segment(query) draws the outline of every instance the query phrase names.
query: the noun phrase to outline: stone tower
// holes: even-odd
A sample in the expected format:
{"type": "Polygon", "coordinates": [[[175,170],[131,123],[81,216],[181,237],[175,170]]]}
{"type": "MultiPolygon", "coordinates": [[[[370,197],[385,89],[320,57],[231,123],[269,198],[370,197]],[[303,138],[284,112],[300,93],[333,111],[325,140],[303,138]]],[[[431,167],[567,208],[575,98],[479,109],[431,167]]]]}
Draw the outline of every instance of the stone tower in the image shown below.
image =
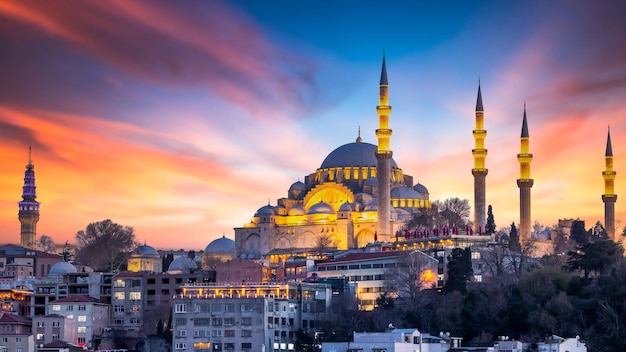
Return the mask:
{"type": "Polygon", "coordinates": [[[530,165],[533,155],[529,153],[529,148],[530,140],[529,136],[526,112],[526,105],[524,105],[524,110],[522,128],[520,141],[521,143],[521,148],[520,152],[517,156],[520,166],[520,177],[517,181],[517,184],[520,190],[520,210],[519,231],[520,243],[530,240],[531,230],[531,189],[535,180],[530,178],[530,165]]]}
{"type": "Polygon", "coordinates": [[[39,219],[39,202],[36,201],[36,192],[34,166],[31,157],[31,150],[29,146],[29,161],[26,167],[23,189],[22,200],[18,203],[19,207],[18,218],[21,224],[20,239],[20,246],[36,250],[36,241],[37,237],[36,230],[36,225],[39,219]]]}
{"type": "Polygon", "coordinates": [[[610,239],[617,242],[618,240],[615,231],[615,203],[617,199],[617,196],[614,192],[614,181],[616,173],[613,169],[613,157],[610,133],[610,128],[607,135],[607,140],[605,156],[605,170],[602,174],[604,179],[604,194],[601,196],[604,204],[604,219],[605,229],[610,239]]]}
{"type": "Polygon", "coordinates": [[[393,131],[389,127],[389,118],[392,108],[388,104],[388,84],[385,57],[383,54],[383,58],[379,90],[379,104],[376,108],[379,120],[379,126],[376,132],[378,143],[376,154],[377,164],[378,200],[378,218],[379,228],[378,237],[385,241],[388,240],[391,233],[390,216],[391,166],[392,152],[390,149],[390,139],[393,131]]]}
{"type": "Polygon", "coordinates": [[[485,149],[485,140],[487,132],[484,128],[484,112],[480,84],[479,82],[475,114],[476,125],[473,131],[473,136],[475,140],[475,148],[471,150],[474,158],[474,168],[471,170],[474,177],[474,232],[478,234],[484,232],[486,221],[486,178],[488,170],[485,166],[485,161],[487,154],[487,149],[485,149]]]}

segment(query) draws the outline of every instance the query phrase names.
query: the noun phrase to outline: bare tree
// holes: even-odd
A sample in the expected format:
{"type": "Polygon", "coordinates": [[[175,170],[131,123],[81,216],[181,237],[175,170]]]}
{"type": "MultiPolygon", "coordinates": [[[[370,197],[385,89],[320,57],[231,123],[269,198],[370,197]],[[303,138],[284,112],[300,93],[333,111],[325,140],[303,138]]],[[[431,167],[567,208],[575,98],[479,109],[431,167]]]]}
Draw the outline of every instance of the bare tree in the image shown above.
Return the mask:
{"type": "Polygon", "coordinates": [[[405,252],[394,268],[388,268],[385,272],[385,285],[390,292],[398,297],[407,298],[412,303],[416,302],[421,290],[436,286],[437,280],[437,270],[438,260],[420,251],[413,251],[411,252],[405,252]]]}
{"type": "Polygon", "coordinates": [[[123,264],[126,259],[125,255],[138,245],[135,241],[134,229],[131,227],[119,225],[108,219],[98,222],[89,224],[85,230],[81,230],[76,233],[77,246],[75,259],[78,263],[88,265],[97,270],[108,270],[113,271],[119,268],[123,264]]]}
{"type": "Polygon", "coordinates": [[[520,244],[520,252],[509,251],[509,262],[512,270],[515,274],[518,280],[524,272],[529,270],[529,259],[533,257],[536,250],[536,239],[531,238],[531,239],[524,241],[520,244]]]}
{"type": "Polygon", "coordinates": [[[324,253],[330,249],[335,247],[335,244],[330,237],[331,236],[324,234],[326,235],[321,235],[317,237],[316,242],[316,247],[317,251],[320,256],[324,255],[324,253]]]}
{"type": "Polygon", "coordinates": [[[469,219],[471,207],[468,199],[461,199],[457,197],[452,197],[454,198],[449,198],[443,201],[435,201],[434,204],[438,208],[440,217],[443,217],[448,226],[452,226],[454,223],[458,227],[462,227],[470,223],[470,219],[469,219]]]}
{"type": "Polygon", "coordinates": [[[37,241],[36,245],[38,249],[44,252],[53,254],[57,254],[56,251],[56,247],[54,243],[54,242],[50,236],[43,234],[42,234],[37,241]]]}

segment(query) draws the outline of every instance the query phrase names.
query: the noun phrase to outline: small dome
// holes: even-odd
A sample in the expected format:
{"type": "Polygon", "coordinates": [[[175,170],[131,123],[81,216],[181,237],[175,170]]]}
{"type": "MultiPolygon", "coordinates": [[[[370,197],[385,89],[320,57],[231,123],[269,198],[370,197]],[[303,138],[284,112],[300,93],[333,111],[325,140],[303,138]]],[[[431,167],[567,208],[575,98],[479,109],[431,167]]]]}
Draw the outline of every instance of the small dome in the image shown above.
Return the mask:
{"type": "Polygon", "coordinates": [[[234,241],[223,236],[222,238],[219,238],[209,243],[206,247],[204,252],[207,254],[232,254],[235,250],[235,243],[234,241]]]}
{"type": "Polygon", "coordinates": [[[394,188],[391,192],[391,198],[394,199],[425,199],[425,197],[421,194],[413,189],[412,189],[408,187],[397,187],[399,188],[394,188]]]}
{"type": "Polygon", "coordinates": [[[429,194],[429,192],[427,188],[423,185],[420,183],[418,183],[412,188],[419,193],[423,194],[429,194]]]}
{"type": "Polygon", "coordinates": [[[376,177],[369,177],[363,184],[363,186],[377,186],[378,184],[378,182],[376,177]]]}
{"type": "Polygon", "coordinates": [[[268,204],[258,209],[255,215],[255,216],[264,215],[273,215],[275,214],[274,209],[271,205],[268,204]]]}
{"type": "Polygon", "coordinates": [[[306,212],[303,206],[299,204],[295,204],[288,212],[288,215],[291,216],[304,215],[306,212]]]}
{"type": "Polygon", "coordinates": [[[355,195],[355,201],[362,203],[365,207],[373,201],[373,196],[369,194],[365,193],[359,193],[355,195]]]}
{"type": "Polygon", "coordinates": [[[177,258],[171,262],[167,271],[169,273],[188,273],[196,269],[197,269],[197,265],[194,260],[186,256],[182,256],[177,258]]]}
{"type": "Polygon", "coordinates": [[[378,210],[377,203],[377,199],[373,199],[369,204],[365,206],[364,211],[376,211],[378,210]]]}
{"type": "Polygon", "coordinates": [[[76,273],[77,271],[76,267],[70,263],[65,261],[61,261],[56,263],[50,268],[48,275],[51,276],[58,275],[62,275],[70,273],[76,273]]]}
{"type": "Polygon", "coordinates": [[[353,210],[348,202],[346,202],[342,204],[339,209],[340,212],[351,211],[353,210]]]}
{"type": "Polygon", "coordinates": [[[298,181],[294,183],[289,187],[289,191],[306,191],[306,186],[303,182],[299,181],[298,181]]]}
{"type": "Polygon", "coordinates": [[[329,204],[325,202],[320,202],[310,207],[308,214],[334,214],[335,212],[332,206],[329,204]]]}
{"type": "Polygon", "coordinates": [[[154,256],[159,257],[159,255],[157,251],[152,247],[144,244],[137,247],[132,251],[131,256],[136,257],[148,257],[146,256],[152,257],[154,256]]]}

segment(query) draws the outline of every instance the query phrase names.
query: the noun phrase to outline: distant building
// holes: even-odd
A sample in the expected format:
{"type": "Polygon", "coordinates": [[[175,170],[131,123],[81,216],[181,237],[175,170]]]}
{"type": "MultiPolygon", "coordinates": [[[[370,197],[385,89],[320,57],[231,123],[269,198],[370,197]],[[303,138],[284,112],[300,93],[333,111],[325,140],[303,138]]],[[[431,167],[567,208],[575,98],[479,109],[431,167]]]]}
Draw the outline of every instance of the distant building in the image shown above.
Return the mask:
{"type": "Polygon", "coordinates": [[[33,335],[31,330],[32,322],[31,320],[25,317],[4,312],[0,312],[0,351],[29,352],[35,352],[35,345],[33,335]]]}
{"type": "Polygon", "coordinates": [[[556,335],[552,335],[541,342],[537,343],[537,352],[587,352],[587,348],[585,342],[581,340],[578,336],[574,338],[564,338],[556,335]]]}
{"type": "Polygon", "coordinates": [[[211,270],[215,269],[215,266],[221,263],[231,260],[236,257],[236,247],[234,241],[224,236],[213,241],[207,245],[201,257],[202,258],[202,262],[201,266],[203,270],[211,270]]]}
{"type": "Polygon", "coordinates": [[[270,268],[254,261],[238,258],[236,258],[217,265],[215,269],[216,277],[216,282],[221,283],[244,283],[248,282],[257,283],[268,282],[272,280],[272,273],[270,268]]]}
{"type": "Polygon", "coordinates": [[[356,352],[413,352],[417,351],[422,352],[443,352],[447,351],[452,347],[458,347],[460,344],[460,339],[446,336],[438,337],[427,334],[420,333],[418,329],[399,329],[391,328],[383,332],[353,332],[353,342],[322,342],[322,352],[343,352],[347,351],[356,352]]]}
{"type": "Polygon", "coordinates": [[[25,276],[36,277],[34,278],[41,279],[47,277],[52,266],[63,260],[62,256],[48,253],[20,246],[10,244],[0,245],[0,276],[16,276],[8,274],[12,271],[7,271],[7,266],[14,263],[21,265],[25,271],[23,272],[25,276]],[[27,270],[27,266],[31,268],[31,271],[27,270]]]}
{"type": "Polygon", "coordinates": [[[48,315],[55,314],[75,319],[76,333],[76,341],[67,341],[82,347],[93,348],[98,346],[105,328],[107,327],[109,318],[109,305],[101,303],[97,300],[86,295],[73,295],[55,300],[49,303],[46,313],[48,315]]]}
{"type": "Polygon", "coordinates": [[[37,346],[48,344],[55,341],[76,341],[76,319],[57,314],[50,314],[48,315],[37,315],[32,318],[32,328],[37,346]]]}
{"type": "Polygon", "coordinates": [[[162,263],[162,259],[156,250],[152,247],[145,244],[139,246],[132,251],[128,260],[127,265],[128,271],[135,272],[143,271],[160,273],[163,272],[162,263]]]}

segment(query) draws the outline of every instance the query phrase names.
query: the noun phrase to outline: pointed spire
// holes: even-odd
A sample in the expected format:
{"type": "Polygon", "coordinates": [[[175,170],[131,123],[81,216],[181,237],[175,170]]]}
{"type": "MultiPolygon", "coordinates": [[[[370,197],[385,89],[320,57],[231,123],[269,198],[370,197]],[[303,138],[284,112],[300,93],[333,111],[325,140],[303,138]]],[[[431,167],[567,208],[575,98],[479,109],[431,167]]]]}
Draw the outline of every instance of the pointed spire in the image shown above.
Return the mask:
{"type": "Polygon", "coordinates": [[[480,80],[479,78],[478,92],[477,96],[476,111],[484,111],[482,99],[481,89],[480,84],[480,80]]]}
{"type": "Polygon", "coordinates": [[[356,140],[356,143],[361,143],[362,141],[362,139],[360,135],[360,125],[358,128],[358,136],[356,140]]]}
{"type": "Polygon", "coordinates": [[[610,128],[609,126],[607,137],[606,151],[605,156],[613,156],[611,140],[610,135],[610,128]]]}
{"type": "Polygon", "coordinates": [[[523,138],[528,138],[529,136],[527,121],[526,110],[526,103],[524,103],[524,108],[523,123],[522,127],[521,136],[523,138]]]}
{"type": "Polygon", "coordinates": [[[382,68],[381,72],[380,85],[388,85],[387,73],[386,66],[385,54],[383,50],[383,57],[382,68]]]}

